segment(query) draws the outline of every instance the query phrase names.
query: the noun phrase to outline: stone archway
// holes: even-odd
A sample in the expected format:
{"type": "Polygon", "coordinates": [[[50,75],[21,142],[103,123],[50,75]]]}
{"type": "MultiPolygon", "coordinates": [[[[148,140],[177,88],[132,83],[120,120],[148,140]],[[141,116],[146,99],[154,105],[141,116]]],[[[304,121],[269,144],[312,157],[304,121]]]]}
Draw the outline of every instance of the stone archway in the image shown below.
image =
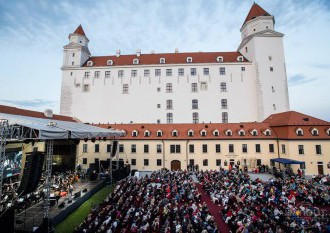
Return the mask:
{"type": "Polygon", "coordinates": [[[178,160],[172,160],[171,163],[171,170],[174,171],[181,170],[181,162],[178,160]]]}

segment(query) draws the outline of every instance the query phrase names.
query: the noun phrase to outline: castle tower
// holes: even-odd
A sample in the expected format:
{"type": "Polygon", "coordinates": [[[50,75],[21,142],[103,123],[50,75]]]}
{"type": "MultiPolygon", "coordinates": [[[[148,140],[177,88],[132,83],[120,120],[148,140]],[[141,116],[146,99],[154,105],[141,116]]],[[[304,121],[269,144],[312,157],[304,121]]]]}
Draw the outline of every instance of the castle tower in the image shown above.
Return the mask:
{"type": "Polygon", "coordinates": [[[256,86],[256,91],[258,103],[259,115],[259,121],[263,120],[272,114],[287,111],[289,110],[289,103],[286,67],[284,54],[283,39],[284,34],[275,31],[274,27],[275,21],[274,16],[271,15],[258,5],[259,4],[254,3],[249,12],[241,28],[242,41],[237,50],[244,55],[248,59],[252,62],[255,68],[256,86]]]}
{"type": "Polygon", "coordinates": [[[85,62],[90,58],[91,54],[88,48],[88,43],[89,41],[85,34],[85,32],[80,24],[75,31],[69,35],[69,44],[65,45],[63,52],[64,52],[63,57],[62,75],[61,96],[60,112],[62,115],[71,116],[73,115],[72,105],[74,97],[74,91],[72,86],[77,86],[76,82],[77,76],[76,69],[82,67],[85,62]]]}
{"type": "Polygon", "coordinates": [[[79,25],[77,29],[72,33],[69,36],[69,44],[65,46],[64,47],[64,52],[63,67],[79,67],[83,65],[88,59],[91,55],[89,50],[88,47],[88,43],[89,41],[85,34],[85,33],[81,25],[79,25]]]}

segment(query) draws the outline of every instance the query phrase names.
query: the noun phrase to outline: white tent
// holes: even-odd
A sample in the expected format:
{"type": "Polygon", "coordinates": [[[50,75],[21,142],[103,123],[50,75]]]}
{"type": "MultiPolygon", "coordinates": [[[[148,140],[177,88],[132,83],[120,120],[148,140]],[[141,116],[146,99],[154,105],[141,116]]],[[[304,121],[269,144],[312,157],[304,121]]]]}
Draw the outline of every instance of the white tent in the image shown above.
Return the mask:
{"type": "Polygon", "coordinates": [[[106,129],[86,124],[81,123],[40,118],[17,115],[10,114],[0,113],[0,119],[8,120],[9,125],[14,126],[14,125],[22,127],[23,132],[19,132],[23,139],[37,139],[41,140],[62,139],[78,139],[104,137],[117,137],[124,136],[125,132],[121,130],[110,129],[106,129]]]}

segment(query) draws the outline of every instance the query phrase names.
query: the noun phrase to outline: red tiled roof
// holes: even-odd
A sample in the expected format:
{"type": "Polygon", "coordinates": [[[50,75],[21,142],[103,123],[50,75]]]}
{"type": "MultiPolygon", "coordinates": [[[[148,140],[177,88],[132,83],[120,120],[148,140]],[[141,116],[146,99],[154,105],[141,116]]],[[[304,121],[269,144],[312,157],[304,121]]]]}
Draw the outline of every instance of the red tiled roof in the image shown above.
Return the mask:
{"type": "Polygon", "coordinates": [[[256,3],[254,3],[249,12],[243,24],[243,25],[248,21],[257,17],[262,16],[272,16],[262,8],[256,3]]]}
{"type": "Polygon", "coordinates": [[[287,111],[289,112],[284,112],[276,114],[273,114],[267,118],[262,122],[267,123],[272,127],[277,126],[300,126],[307,125],[305,126],[321,125],[325,125],[330,126],[330,122],[325,121],[305,114],[294,111],[287,111]]]}
{"type": "Polygon", "coordinates": [[[320,135],[314,136],[313,136],[309,126],[302,126],[298,127],[294,126],[280,126],[278,127],[272,127],[273,131],[275,131],[276,134],[279,139],[298,139],[298,140],[302,139],[306,139],[310,140],[313,139],[320,140],[325,139],[330,140],[330,136],[326,133],[326,126],[320,126],[314,127],[318,130],[319,134],[320,135]],[[297,128],[299,128],[303,130],[303,134],[302,136],[298,136],[296,132],[297,128]]]}
{"type": "Polygon", "coordinates": [[[78,34],[81,35],[86,36],[84,31],[81,25],[80,24],[74,32],[74,34],[78,34]]]}
{"type": "Polygon", "coordinates": [[[0,105],[0,113],[25,116],[38,118],[51,119],[63,121],[77,122],[71,117],[53,114],[53,117],[51,118],[46,117],[43,112],[39,112],[30,110],[21,109],[19,108],[2,105],[0,105]]]}
{"type": "Polygon", "coordinates": [[[87,66],[87,61],[92,61],[94,66],[107,66],[107,60],[113,60],[113,66],[133,65],[133,59],[139,59],[139,65],[160,64],[160,58],[165,58],[166,64],[186,64],[187,57],[192,57],[192,63],[218,63],[217,59],[218,55],[223,57],[223,62],[226,63],[238,62],[237,59],[238,56],[243,56],[243,62],[249,62],[241,53],[234,51],[236,52],[201,52],[179,53],[171,53],[149,54],[141,54],[140,56],[134,55],[121,55],[117,58],[115,55],[111,56],[100,56],[90,57],[83,66],[87,66]]]}
{"type": "Polygon", "coordinates": [[[123,140],[127,139],[131,140],[160,140],[164,139],[171,140],[176,140],[217,139],[273,139],[277,137],[267,123],[258,123],[252,122],[254,123],[229,123],[191,124],[98,124],[94,125],[104,128],[114,128],[120,130],[126,130],[126,135],[120,139],[123,140]],[[235,131],[242,125],[244,130],[252,128],[258,130],[258,136],[253,136],[247,132],[245,136],[241,136],[235,131]],[[266,136],[261,129],[271,129],[271,136],[266,136]],[[232,136],[228,136],[224,133],[229,129],[233,132],[232,136]],[[138,130],[138,137],[132,137],[132,133],[134,130],[138,130]],[[194,136],[190,137],[189,138],[188,134],[189,129],[194,131],[194,136]],[[164,133],[162,137],[157,137],[157,131],[160,130],[164,133]],[[143,133],[147,130],[151,132],[149,137],[145,137],[143,133]],[[176,137],[172,136],[172,131],[178,130],[178,136],[176,137]],[[207,136],[201,136],[200,132],[204,129],[207,133],[207,136]],[[213,136],[213,131],[218,130],[220,135],[218,136],[213,136]]]}

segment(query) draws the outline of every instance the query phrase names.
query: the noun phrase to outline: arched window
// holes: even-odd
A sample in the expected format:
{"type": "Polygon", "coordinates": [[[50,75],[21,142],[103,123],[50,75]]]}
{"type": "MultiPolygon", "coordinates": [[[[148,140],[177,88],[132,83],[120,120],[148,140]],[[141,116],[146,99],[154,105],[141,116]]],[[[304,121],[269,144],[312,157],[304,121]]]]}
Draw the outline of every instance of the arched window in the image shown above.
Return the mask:
{"type": "Polygon", "coordinates": [[[150,131],[146,130],[144,133],[145,138],[146,137],[150,137],[150,131]]]}
{"type": "Polygon", "coordinates": [[[193,130],[189,130],[188,132],[188,136],[191,137],[195,136],[194,135],[194,131],[193,130]]]}
{"type": "Polygon", "coordinates": [[[164,58],[160,58],[160,64],[165,64],[166,63],[166,59],[164,58]]]}
{"type": "Polygon", "coordinates": [[[173,130],[172,132],[172,136],[175,137],[179,136],[178,135],[178,131],[177,130],[173,130]]]}
{"type": "Polygon", "coordinates": [[[193,60],[192,57],[187,57],[186,60],[187,63],[192,63],[193,60]]]}
{"type": "Polygon", "coordinates": [[[242,129],[237,133],[241,136],[245,136],[245,131],[242,129]]]}
{"type": "Polygon", "coordinates": [[[93,66],[93,61],[88,61],[87,64],[87,66],[93,66]]]}
{"type": "Polygon", "coordinates": [[[265,135],[267,136],[271,136],[271,131],[268,129],[267,128],[264,132],[265,135]]]}
{"type": "Polygon", "coordinates": [[[138,131],[137,130],[133,130],[132,133],[132,137],[137,137],[138,135],[138,131]]]}
{"type": "Polygon", "coordinates": [[[107,63],[108,66],[112,66],[113,64],[113,60],[108,60],[107,63]]]}
{"type": "Polygon", "coordinates": [[[224,59],[223,58],[222,56],[219,56],[216,58],[217,62],[222,63],[224,59]]]}
{"type": "Polygon", "coordinates": [[[213,133],[214,136],[219,136],[219,131],[218,130],[214,130],[213,133]]]}
{"type": "Polygon", "coordinates": [[[318,136],[319,134],[318,129],[314,128],[311,130],[312,135],[314,136],[318,136]]]}
{"type": "Polygon", "coordinates": [[[300,128],[299,127],[296,131],[297,136],[303,136],[303,130],[300,128]]]}
{"type": "Polygon", "coordinates": [[[139,63],[139,59],[133,59],[133,63],[134,65],[138,65],[139,63]]]}
{"type": "Polygon", "coordinates": [[[198,112],[194,112],[192,113],[193,123],[199,123],[199,116],[198,112]]]}
{"type": "Polygon", "coordinates": [[[227,87],[225,82],[221,82],[220,85],[220,91],[222,92],[226,92],[227,91],[227,87]]]}
{"type": "Polygon", "coordinates": [[[232,136],[232,131],[228,129],[229,130],[225,131],[225,134],[228,136],[232,136]]]}
{"type": "Polygon", "coordinates": [[[200,133],[202,137],[203,135],[203,137],[207,136],[207,134],[206,130],[203,129],[200,133]]]}
{"type": "Polygon", "coordinates": [[[157,137],[162,137],[163,133],[161,130],[158,130],[157,133],[157,137]]]}
{"type": "Polygon", "coordinates": [[[258,136],[258,131],[255,129],[251,131],[251,134],[254,136],[258,136]]]}

